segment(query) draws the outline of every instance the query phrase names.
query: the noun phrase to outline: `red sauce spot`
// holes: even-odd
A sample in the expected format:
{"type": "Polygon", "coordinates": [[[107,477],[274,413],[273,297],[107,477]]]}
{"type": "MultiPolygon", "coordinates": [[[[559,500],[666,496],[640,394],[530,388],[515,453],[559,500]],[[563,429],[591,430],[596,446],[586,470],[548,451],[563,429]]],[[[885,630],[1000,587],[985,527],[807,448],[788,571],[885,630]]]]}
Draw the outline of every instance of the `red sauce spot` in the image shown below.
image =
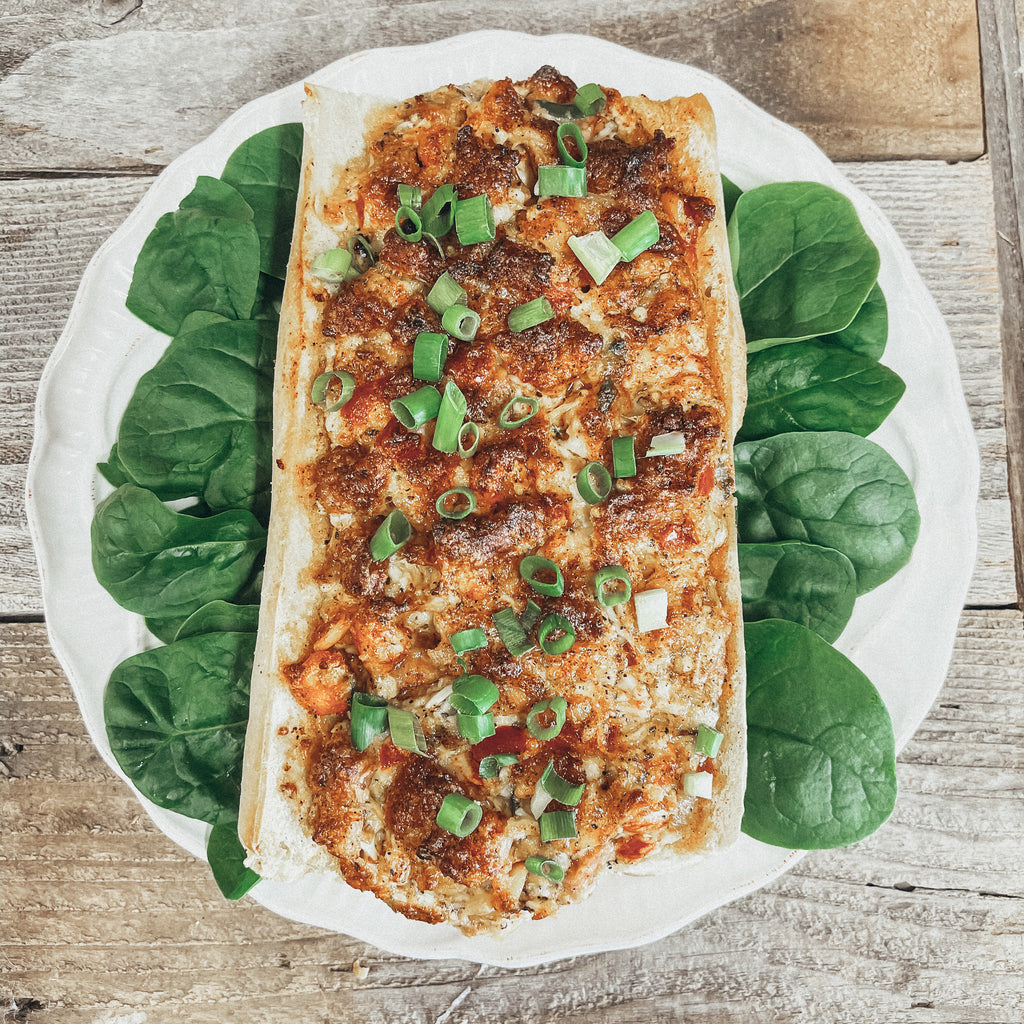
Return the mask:
{"type": "Polygon", "coordinates": [[[365,382],[356,386],[349,400],[340,411],[340,415],[346,418],[358,420],[365,419],[372,409],[379,395],[383,391],[385,378],[374,381],[365,382]]]}
{"type": "Polygon", "coordinates": [[[652,849],[654,844],[638,836],[634,836],[620,843],[616,847],[616,855],[617,859],[633,862],[639,860],[652,849]]]}
{"type": "Polygon", "coordinates": [[[479,770],[479,762],[485,757],[500,753],[510,753],[521,754],[526,748],[530,738],[525,730],[517,726],[499,726],[493,735],[476,744],[471,747],[471,754],[475,770],[479,770]]]}
{"type": "Polygon", "coordinates": [[[715,480],[715,474],[712,466],[705,466],[701,472],[698,480],[697,489],[699,494],[705,496],[709,494],[713,488],[715,480]]]}
{"type": "Polygon", "coordinates": [[[381,746],[379,750],[379,763],[382,768],[388,768],[406,761],[410,755],[408,751],[398,747],[388,738],[381,746]]]}

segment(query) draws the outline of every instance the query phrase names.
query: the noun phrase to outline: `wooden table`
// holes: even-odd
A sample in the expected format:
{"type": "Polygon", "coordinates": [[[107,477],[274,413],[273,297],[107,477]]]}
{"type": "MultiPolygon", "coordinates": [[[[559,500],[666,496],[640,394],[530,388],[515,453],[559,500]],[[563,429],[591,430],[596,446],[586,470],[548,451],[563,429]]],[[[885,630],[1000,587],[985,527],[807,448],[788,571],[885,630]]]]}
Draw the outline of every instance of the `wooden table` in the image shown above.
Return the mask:
{"type": "Polygon", "coordinates": [[[841,0],[602,0],[561,3],[521,0],[510,14],[484,0],[371,0],[361,5],[248,0],[225,6],[114,0],[75,4],[37,0],[5,9],[0,25],[0,335],[4,348],[0,443],[0,620],[3,715],[0,726],[2,1007],[9,1021],[86,1022],[222,1021],[623,1022],[637,1021],[1018,1022],[1024,1018],[1024,637],[1021,614],[1022,345],[1024,164],[1021,0],[841,0]],[[515,972],[461,962],[413,962],[344,937],[284,921],[250,901],[223,902],[205,868],[160,834],[94,750],[61,669],[48,648],[37,576],[22,505],[36,381],[58,337],[88,258],[144,193],[158,170],[244,102],[362,48],[437,38],[485,26],[553,33],[577,28],[636,49],[707,68],[814,138],[889,215],[943,312],[953,335],[982,459],[979,554],[947,682],[924,724],[899,758],[900,799],[890,823],[853,848],[810,854],[790,874],[653,945],[515,972]]]}

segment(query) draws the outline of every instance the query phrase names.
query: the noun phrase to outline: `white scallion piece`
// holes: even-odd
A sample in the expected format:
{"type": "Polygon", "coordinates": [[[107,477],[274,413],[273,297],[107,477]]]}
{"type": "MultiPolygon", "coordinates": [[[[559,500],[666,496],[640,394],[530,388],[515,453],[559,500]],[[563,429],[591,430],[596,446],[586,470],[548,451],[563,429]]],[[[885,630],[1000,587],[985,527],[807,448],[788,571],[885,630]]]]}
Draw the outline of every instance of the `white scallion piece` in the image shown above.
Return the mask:
{"type": "Polygon", "coordinates": [[[684,774],[683,779],[684,793],[688,796],[708,799],[712,799],[712,791],[713,775],[708,772],[692,772],[684,774]]]}
{"type": "Polygon", "coordinates": [[[667,591],[662,588],[658,588],[634,594],[633,599],[639,633],[647,632],[667,627],[667,616],[668,604],[667,591]]]}
{"type": "Polygon", "coordinates": [[[684,453],[686,449],[685,434],[681,430],[657,435],[651,439],[650,446],[646,453],[646,457],[666,456],[684,453]]]}

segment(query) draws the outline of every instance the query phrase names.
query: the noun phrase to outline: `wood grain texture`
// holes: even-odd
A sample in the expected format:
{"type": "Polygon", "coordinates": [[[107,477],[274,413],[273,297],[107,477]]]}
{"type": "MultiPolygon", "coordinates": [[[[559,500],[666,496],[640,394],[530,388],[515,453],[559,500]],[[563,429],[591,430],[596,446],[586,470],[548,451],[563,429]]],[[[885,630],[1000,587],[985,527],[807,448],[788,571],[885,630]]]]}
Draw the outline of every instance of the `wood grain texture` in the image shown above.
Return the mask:
{"type": "Polygon", "coordinates": [[[243,103],[297,80],[352,52],[399,43],[432,41],[468,29],[508,29],[543,34],[578,31],[714,72],[768,111],[807,132],[836,159],[911,157],[973,158],[983,152],[976,13],[970,0],[682,0],[669,6],[652,0],[594,0],[581,20],[579,5],[523,0],[511,7],[482,0],[374,0],[344,7],[319,1],[245,0],[232,4],[230,20],[219,5],[154,4],[140,0],[95,0],[70,6],[61,0],[35,0],[6,14],[0,60],[0,174],[13,175],[84,168],[148,173],[199,141],[243,103]]]}
{"type": "Polygon", "coordinates": [[[809,854],[788,875],[653,945],[515,971],[449,961],[420,964],[360,942],[278,918],[248,899],[233,905],[222,901],[204,866],[168,842],[96,754],[40,624],[1,625],[0,797],[4,826],[0,839],[4,956],[0,962],[0,994],[30,1022],[227,1021],[275,1024],[285,1018],[341,1024],[371,1021],[459,1024],[488,1019],[506,1024],[666,1022],[683,1019],[702,1024],[765,1021],[888,1022],[892,1024],[1012,1024],[1024,1015],[1024,846],[1024,698],[1016,667],[1024,663],[1024,633],[1018,612],[993,610],[964,614],[947,683],[926,721],[899,757],[900,796],[893,817],[876,835],[850,848],[809,854]],[[363,981],[351,972],[356,960],[370,969],[363,981]]]}

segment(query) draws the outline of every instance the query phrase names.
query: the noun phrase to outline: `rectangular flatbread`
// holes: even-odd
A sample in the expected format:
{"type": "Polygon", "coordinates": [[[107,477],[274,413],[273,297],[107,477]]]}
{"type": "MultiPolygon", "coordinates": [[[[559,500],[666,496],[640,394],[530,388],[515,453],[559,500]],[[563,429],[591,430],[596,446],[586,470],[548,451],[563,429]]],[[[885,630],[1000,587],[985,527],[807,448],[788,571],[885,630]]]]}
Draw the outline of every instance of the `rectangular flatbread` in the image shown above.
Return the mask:
{"type": "Polygon", "coordinates": [[[240,835],[261,875],[286,881],[308,871],[333,872],[412,919],[453,925],[470,934],[549,915],[588,896],[604,869],[661,870],[721,849],[738,836],[745,780],[744,670],[731,449],[745,399],[743,332],[730,272],[713,116],[703,96],[655,101],[606,89],[598,113],[571,108],[577,85],[547,66],[528,79],[452,85],[396,103],[308,86],[300,195],[282,311],[275,382],[273,503],[245,753],[240,835]],[[540,171],[583,163],[583,172],[540,171]]]}

